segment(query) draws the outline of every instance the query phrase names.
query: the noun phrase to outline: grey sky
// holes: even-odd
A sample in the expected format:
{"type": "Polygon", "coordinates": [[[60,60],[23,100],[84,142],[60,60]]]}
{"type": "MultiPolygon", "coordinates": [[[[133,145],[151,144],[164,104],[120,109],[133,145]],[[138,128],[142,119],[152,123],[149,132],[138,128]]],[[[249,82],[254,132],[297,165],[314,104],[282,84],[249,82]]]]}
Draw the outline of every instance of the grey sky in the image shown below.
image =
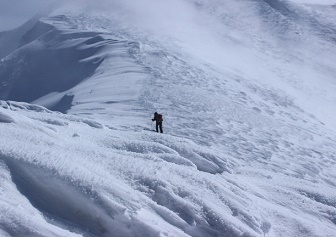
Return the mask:
{"type": "Polygon", "coordinates": [[[9,30],[19,26],[26,21],[36,14],[40,11],[44,9],[51,3],[56,0],[0,0],[0,31],[9,30]]]}
{"type": "Polygon", "coordinates": [[[316,4],[328,5],[331,5],[336,4],[336,0],[291,0],[289,1],[300,3],[316,4]]]}

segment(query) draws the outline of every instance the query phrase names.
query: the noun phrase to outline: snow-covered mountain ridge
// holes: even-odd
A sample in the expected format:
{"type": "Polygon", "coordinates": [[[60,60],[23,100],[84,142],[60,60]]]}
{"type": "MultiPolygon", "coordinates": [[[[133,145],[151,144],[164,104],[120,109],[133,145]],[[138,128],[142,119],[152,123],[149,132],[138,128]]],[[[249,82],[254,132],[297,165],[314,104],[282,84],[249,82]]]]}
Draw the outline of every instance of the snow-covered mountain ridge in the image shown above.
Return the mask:
{"type": "Polygon", "coordinates": [[[0,236],[229,236],[335,236],[336,198],[334,190],[336,185],[335,168],[336,161],[335,84],[335,10],[333,6],[298,5],[283,1],[172,1],[172,3],[143,0],[136,3],[114,1],[112,10],[91,9],[61,8],[40,19],[34,19],[16,30],[0,34],[0,42],[13,42],[6,50],[1,44],[0,83],[0,128],[4,135],[0,139],[1,182],[0,211],[0,236]],[[156,110],[164,115],[164,134],[152,133],[151,115],[156,110]]]}

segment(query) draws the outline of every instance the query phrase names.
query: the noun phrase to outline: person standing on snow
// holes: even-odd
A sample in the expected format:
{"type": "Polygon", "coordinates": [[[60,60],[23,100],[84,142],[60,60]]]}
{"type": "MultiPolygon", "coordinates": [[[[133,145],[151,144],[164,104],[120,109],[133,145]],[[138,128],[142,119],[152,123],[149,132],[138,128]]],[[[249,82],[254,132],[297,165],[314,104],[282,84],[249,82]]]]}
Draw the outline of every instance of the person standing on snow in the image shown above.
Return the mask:
{"type": "Polygon", "coordinates": [[[156,121],[156,132],[159,132],[159,128],[160,128],[160,132],[163,133],[162,124],[163,118],[162,120],[162,115],[157,113],[156,111],[154,114],[154,119],[153,117],[152,121],[156,121]]]}

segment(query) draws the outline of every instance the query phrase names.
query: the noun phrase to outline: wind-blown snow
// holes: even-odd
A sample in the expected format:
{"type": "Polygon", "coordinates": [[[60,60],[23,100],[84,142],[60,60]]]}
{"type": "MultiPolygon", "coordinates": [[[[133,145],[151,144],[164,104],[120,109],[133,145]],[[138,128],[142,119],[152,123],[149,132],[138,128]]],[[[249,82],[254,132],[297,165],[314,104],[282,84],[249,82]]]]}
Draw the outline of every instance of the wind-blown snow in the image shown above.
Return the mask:
{"type": "Polygon", "coordinates": [[[143,0],[136,4],[129,1],[101,1],[102,5],[90,3],[90,10],[84,14],[85,5],[77,9],[75,0],[38,21],[33,25],[0,35],[0,41],[6,42],[15,38],[10,50],[0,46],[0,52],[5,52],[0,64],[0,128],[3,134],[0,138],[0,236],[185,236],[206,237],[305,236],[334,237],[336,232],[336,147],[335,98],[336,53],[335,8],[331,6],[297,4],[286,1],[188,1],[158,2],[143,0]],[[163,113],[164,134],[155,133],[150,120],[154,111],[163,113]]]}

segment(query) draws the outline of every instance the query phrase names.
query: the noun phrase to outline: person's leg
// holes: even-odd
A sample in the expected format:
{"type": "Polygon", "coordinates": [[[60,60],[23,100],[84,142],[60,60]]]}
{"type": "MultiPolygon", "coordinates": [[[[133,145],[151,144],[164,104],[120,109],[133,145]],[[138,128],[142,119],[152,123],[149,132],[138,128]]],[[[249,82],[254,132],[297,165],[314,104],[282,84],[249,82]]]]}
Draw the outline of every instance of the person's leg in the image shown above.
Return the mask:
{"type": "Polygon", "coordinates": [[[156,132],[160,132],[158,131],[159,123],[156,123],[156,132]]]}
{"type": "Polygon", "coordinates": [[[162,121],[159,125],[160,127],[160,132],[163,133],[162,125],[162,121]]]}

